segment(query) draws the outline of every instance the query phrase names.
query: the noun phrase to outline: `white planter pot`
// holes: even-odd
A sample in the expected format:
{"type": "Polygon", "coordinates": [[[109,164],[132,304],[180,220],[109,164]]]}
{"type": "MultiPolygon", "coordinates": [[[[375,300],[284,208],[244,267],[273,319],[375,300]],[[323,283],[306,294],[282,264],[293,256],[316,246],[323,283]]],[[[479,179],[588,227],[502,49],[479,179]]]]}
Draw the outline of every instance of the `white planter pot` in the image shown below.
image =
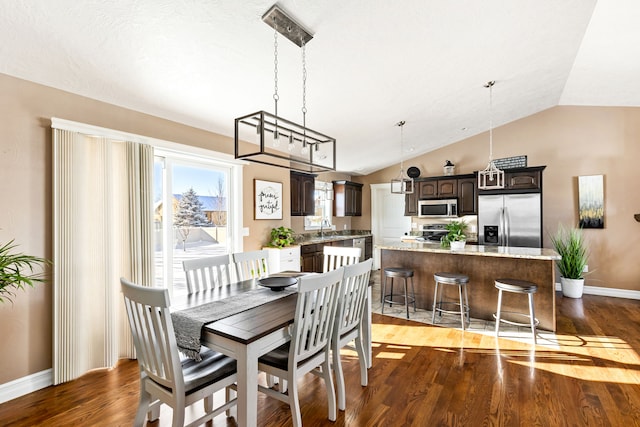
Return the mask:
{"type": "Polygon", "coordinates": [[[466,241],[451,241],[450,244],[450,248],[452,251],[459,250],[463,250],[465,247],[466,241]]]}
{"type": "Polygon", "coordinates": [[[560,277],[562,292],[565,297],[574,298],[581,298],[583,293],[584,283],[584,279],[571,279],[560,277]]]}

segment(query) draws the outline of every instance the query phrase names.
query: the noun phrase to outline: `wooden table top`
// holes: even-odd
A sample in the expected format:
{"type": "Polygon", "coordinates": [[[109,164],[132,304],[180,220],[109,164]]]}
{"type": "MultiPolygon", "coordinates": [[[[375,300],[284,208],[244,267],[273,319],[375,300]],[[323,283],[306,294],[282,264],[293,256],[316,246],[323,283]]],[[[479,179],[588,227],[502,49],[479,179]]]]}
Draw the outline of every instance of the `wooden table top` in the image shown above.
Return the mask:
{"type": "MultiPolygon", "coordinates": [[[[297,299],[297,292],[284,297],[207,324],[203,328],[203,333],[211,333],[225,337],[243,344],[248,344],[290,324],[293,323],[297,299]]],[[[237,295],[260,287],[256,279],[234,283],[213,289],[198,292],[188,295],[180,295],[172,297],[171,311],[182,310],[237,295]]]]}

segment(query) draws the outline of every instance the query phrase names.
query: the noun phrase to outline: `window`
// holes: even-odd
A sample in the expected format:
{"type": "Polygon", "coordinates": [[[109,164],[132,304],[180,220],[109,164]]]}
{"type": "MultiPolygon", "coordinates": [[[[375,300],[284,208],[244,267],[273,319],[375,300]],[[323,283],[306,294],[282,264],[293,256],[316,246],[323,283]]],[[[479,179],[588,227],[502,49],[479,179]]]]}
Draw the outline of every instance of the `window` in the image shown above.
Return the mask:
{"type": "Polygon", "coordinates": [[[231,187],[232,167],[218,162],[209,162],[202,158],[187,155],[173,156],[169,153],[160,153],[155,157],[154,170],[154,202],[156,285],[168,288],[172,294],[186,292],[186,280],[182,267],[182,260],[225,254],[235,251],[232,239],[232,223],[234,216],[230,214],[233,206],[231,187]]]}
{"type": "Polygon", "coordinates": [[[333,188],[332,183],[320,181],[315,181],[315,216],[305,216],[305,230],[318,230],[322,229],[326,230],[335,228],[332,223],[333,195],[333,188]]]}

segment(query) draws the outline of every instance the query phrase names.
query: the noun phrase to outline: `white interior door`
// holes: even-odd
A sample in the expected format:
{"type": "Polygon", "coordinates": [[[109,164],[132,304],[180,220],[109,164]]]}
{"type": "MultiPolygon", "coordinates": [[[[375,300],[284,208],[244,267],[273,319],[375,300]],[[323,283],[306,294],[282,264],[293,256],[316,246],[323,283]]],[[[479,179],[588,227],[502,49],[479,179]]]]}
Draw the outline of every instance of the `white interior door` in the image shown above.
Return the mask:
{"type": "MultiPolygon", "coordinates": [[[[404,216],[405,204],[405,196],[400,194],[391,194],[389,183],[371,184],[371,194],[372,230],[374,246],[387,243],[394,240],[399,240],[401,236],[410,231],[411,225],[411,217],[404,216]]],[[[380,250],[374,248],[374,269],[380,269],[380,250]]]]}

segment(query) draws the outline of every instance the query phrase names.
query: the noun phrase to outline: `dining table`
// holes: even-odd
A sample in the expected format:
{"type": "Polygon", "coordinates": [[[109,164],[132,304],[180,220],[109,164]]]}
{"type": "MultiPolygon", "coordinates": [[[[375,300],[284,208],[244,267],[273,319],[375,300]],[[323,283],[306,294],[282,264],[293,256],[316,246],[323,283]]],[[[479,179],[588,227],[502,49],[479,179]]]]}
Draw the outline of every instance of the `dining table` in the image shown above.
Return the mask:
{"type": "MultiPolygon", "coordinates": [[[[200,342],[204,346],[233,358],[237,361],[237,425],[242,426],[257,426],[258,382],[258,358],[290,340],[289,325],[293,324],[297,300],[297,291],[283,293],[281,297],[253,307],[241,307],[222,318],[215,318],[210,322],[204,321],[201,331],[200,342]]],[[[260,289],[259,279],[251,279],[185,295],[173,295],[171,303],[172,317],[174,312],[192,309],[218,301],[224,303],[225,299],[238,299],[241,294],[260,289]]],[[[362,319],[361,329],[364,344],[367,367],[371,367],[371,286],[369,288],[365,312],[362,319]]],[[[298,277],[309,273],[282,272],[273,276],[288,277],[298,277]]],[[[292,285],[287,291],[296,290],[297,285],[292,285]]],[[[279,292],[271,290],[265,288],[265,292],[279,292]]]]}

